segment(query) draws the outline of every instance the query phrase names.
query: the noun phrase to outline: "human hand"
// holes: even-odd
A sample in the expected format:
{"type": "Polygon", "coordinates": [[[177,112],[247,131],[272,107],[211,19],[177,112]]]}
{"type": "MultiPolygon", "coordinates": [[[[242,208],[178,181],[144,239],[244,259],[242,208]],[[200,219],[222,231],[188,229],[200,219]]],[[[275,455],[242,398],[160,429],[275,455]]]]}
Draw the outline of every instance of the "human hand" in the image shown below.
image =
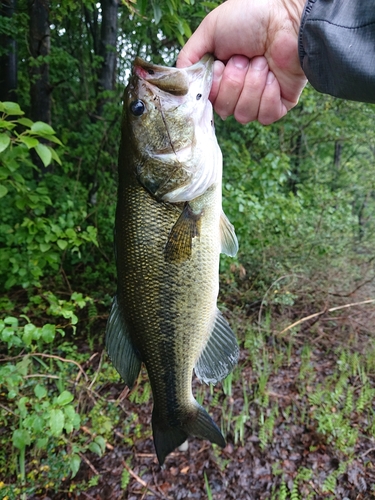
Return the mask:
{"type": "Polygon", "coordinates": [[[176,65],[181,68],[195,63],[206,53],[213,53],[217,59],[214,64],[214,75],[210,98],[216,112],[224,119],[232,113],[237,121],[244,124],[256,120],[265,125],[278,120],[297,104],[300,95],[307,81],[300,65],[298,54],[298,44],[299,26],[305,0],[228,0],[207,15],[198,28],[180,52],[176,65]]]}

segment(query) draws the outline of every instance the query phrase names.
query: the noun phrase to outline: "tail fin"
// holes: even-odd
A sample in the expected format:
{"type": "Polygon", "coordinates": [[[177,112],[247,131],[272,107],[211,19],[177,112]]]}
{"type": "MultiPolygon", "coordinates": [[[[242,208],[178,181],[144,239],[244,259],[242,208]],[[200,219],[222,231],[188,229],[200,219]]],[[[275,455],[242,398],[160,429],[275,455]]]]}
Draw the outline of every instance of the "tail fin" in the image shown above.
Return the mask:
{"type": "Polygon", "coordinates": [[[160,465],[164,463],[166,456],[183,443],[190,436],[194,436],[202,439],[206,439],[224,448],[226,443],[224,438],[220,430],[209,415],[196,401],[194,407],[190,410],[184,413],[183,424],[174,426],[168,426],[163,422],[159,422],[154,409],[152,421],[154,444],[158,460],[160,465]]]}

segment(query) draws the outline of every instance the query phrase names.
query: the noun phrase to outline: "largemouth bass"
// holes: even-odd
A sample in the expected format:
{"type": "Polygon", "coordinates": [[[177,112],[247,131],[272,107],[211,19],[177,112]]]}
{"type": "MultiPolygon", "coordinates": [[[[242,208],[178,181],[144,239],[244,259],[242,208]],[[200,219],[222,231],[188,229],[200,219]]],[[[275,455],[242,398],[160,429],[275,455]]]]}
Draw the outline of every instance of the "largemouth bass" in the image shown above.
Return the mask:
{"type": "Polygon", "coordinates": [[[110,359],[130,389],[138,377],[142,361],[146,366],[153,394],[152,426],[155,448],[159,463],[163,464],[166,456],[191,436],[206,439],[224,448],[226,440],[207,412],[197,403],[192,394],[192,370],[205,383],[214,383],[226,377],[237,363],[239,350],[232,330],[216,306],[219,284],[218,268],[220,251],[234,256],[238,246],[233,227],[222,211],[222,156],[214,132],[212,107],[208,97],[212,81],[213,58],[208,55],[186,70],[154,65],[136,58],[131,78],[125,91],[121,142],[119,156],[119,182],[115,229],[115,243],[118,280],[117,291],[107,325],[106,344],[110,359]]]}

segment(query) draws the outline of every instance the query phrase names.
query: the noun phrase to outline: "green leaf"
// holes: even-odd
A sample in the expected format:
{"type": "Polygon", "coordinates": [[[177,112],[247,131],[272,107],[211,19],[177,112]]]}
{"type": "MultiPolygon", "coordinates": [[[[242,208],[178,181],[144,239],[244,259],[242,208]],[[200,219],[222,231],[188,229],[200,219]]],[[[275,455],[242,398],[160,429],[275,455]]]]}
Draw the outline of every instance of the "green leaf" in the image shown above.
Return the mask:
{"type": "Polygon", "coordinates": [[[58,155],[54,149],[52,148],[50,148],[51,154],[52,154],[52,158],[60,165],[62,165],[62,163],[58,155]]]}
{"type": "Polygon", "coordinates": [[[47,391],[45,387],[40,384],[37,384],[34,388],[34,392],[35,396],[39,399],[41,399],[47,395],[47,391]]]}
{"type": "Polygon", "coordinates": [[[6,101],[2,103],[4,108],[4,112],[10,115],[23,115],[24,113],[18,104],[13,102],[8,102],[6,101]]]}
{"type": "Polygon", "coordinates": [[[31,323],[25,325],[24,329],[24,333],[22,338],[23,342],[27,345],[31,344],[32,340],[36,340],[39,339],[40,335],[40,331],[38,327],[37,327],[31,323]]]}
{"type": "Polygon", "coordinates": [[[2,128],[7,130],[11,130],[14,129],[15,125],[13,122],[5,120],[1,120],[0,118],[0,129],[2,128]]]}
{"type": "Polygon", "coordinates": [[[8,192],[8,190],[4,185],[0,185],[0,198],[4,197],[8,192]]]}
{"type": "Polygon", "coordinates": [[[36,147],[39,143],[39,141],[33,137],[25,136],[21,136],[17,139],[21,142],[25,144],[28,148],[29,149],[36,147]]]}
{"type": "Polygon", "coordinates": [[[81,462],[81,458],[77,454],[73,454],[70,458],[70,464],[69,462],[70,469],[72,472],[72,478],[74,478],[78,471],[80,467],[81,462]]]}
{"type": "Polygon", "coordinates": [[[106,446],[106,441],[103,437],[99,435],[100,436],[96,436],[94,441],[98,444],[101,450],[101,454],[104,454],[106,446]]]}
{"type": "Polygon", "coordinates": [[[49,422],[52,435],[56,437],[60,436],[63,430],[65,419],[63,411],[60,409],[52,409],[50,412],[50,417],[49,422]]]}
{"type": "Polygon", "coordinates": [[[6,316],[8,317],[4,318],[4,323],[11,325],[16,328],[18,327],[18,318],[11,316],[6,316]]]}
{"type": "Polygon", "coordinates": [[[35,146],[35,149],[37,153],[41,159],[45,167],[47,167],[51,162],[52,156],[50,148],[49,148],[43,144],[39,143],[35,146]]]}
{"type": "Polygon", "coordinates": [[[40,251],[44,253],[48,251],[51,247],[51,245],[47,243],[40,243],[39,245],[40,251]]]}
{"type": "Polygon", "coordinates": [[[204,1],[199,4],[201,5],[208,8],[213,10],[214,9],[219,5],[219,3],[210,1],[204,1]]]}
{"type": "Polygon", "coordinates": [[[98,456],[102,456],[102,452],[101,448],[98,443],[94,442],[91,442],[89,445],[89,450],[94,453],[98,455],[98,456]]]}
{"type": "Polygon", "coordinates": [[[0,153],[3,152],[9,145],[11,140],[7,133],[1,133],[0,136],[0,153]]]}
{"type": "Polygon", "coordinates": [[[71,402],[74,398],[73,394],[70,392],[65,390],[59,395],[56,401],[56,403],[63,406],[71,402]]]}
{"type": "Polygon", "coordinates": [[[159,24],[160,21],[162,16],[162,12],[160,7],[159,5],[154,3],[153,6],[153,11],[155,23],[156,25],[159,24]]]}
{"type": "Polygon", "coordinates": [[[47,137],[49,141],[53,142],[61,146],[63,146],[62,142],[55,136],[53,135],[51,135],[47,137]]]}
{"type": "Polygon", "coordinates": [[[189,25],[185,19],[181,19],[181,21],[184,31],[185,36],[189,39],[192,34],[192,33],[189,25]]]}
{"type": "Polygon", "coordinates": [[[66,236],[70,238],[71,239],[75,239],[77,235],[76,234],[75,230],[71,228],[67,228],[65,232],[66,236]]]}
{"type": "Polygon", "coordinates": [[[49,324],[44,324],[41,332],[42,338],[46,343],[50,343],[54,340],[55,336],[55,330],[56,332],[55,325],[49,324]]]}
{"type": "Polygon", "coordinates": [[[66,422],[69,422],[70,425],[70,431],[69,431],[68,428],[67,424],[65,424],[65,429],[70,433],[73,428],[77,430],[78,430],[80,426],[80,416],[75,410],[73,406],[74,405],[65,405],[63,409],[65,414],[66,422]]]}
{"type": "Polygon", "coordinates": [[[43,418],[39,415],[35,415],[33,416],[32,427],[35,433],[44,435],[45,423],[45,422],[43,418]]]}
{"type": "Polygon", "coordinates": [[[179,32],[176,32],[175,34],[177,39],[181,46],[185,45],[183,44],[185,43],[183,38],[179,32]]]}
{"type": "Polygon", "coordinates": [[[31,127],[31,131],[34,133],[41,134],[50,135],[55,134],[55,132],[53,128],[49,125],[43,122],[39,121],[33,123],[31,127]]]}
{"type": "Polygon", "coordinates": [[[27,430],[23,429],[16,429],[13,433],[12,439],[13,445],[17,448],[21,450],[25,448],[26,446],[30,444],[31,441],[29,432],[27,430]]]}
{"type": "Polygon", "coordinates": [[[57,239],[57,244],[61,250],[65,250],[66,246],[67,248],[68,242],[65,240],[59,239],[58,241],[57,239]]]}
{"type": "Polygon", "coordinates": [[[48,443],[48,437],[43,437],[45,438],[39,438],[36,442],[36,446],[37,448],[42,450],[46,448],[48,443]]]}
{"type": "Polygon", "coordinates": [[[33,121],[30,120],[30,119],[23,117],[16,120],[16,122],[20,124],[29,128],[33,125],[33,121]]]}

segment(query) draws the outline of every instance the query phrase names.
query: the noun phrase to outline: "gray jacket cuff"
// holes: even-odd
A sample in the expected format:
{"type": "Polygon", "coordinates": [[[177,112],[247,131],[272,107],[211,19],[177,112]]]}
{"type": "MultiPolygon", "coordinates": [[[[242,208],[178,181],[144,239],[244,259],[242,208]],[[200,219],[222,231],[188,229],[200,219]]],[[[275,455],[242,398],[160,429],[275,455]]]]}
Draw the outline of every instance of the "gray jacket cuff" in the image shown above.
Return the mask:
{"type": "Polygon", "coordinates": [[[375,103],[375,0],[308,0],[302,16],[299,37],[299,54],[301,65],[309,81],[316,90],[341,98],[359,101],[375,103]]]}

